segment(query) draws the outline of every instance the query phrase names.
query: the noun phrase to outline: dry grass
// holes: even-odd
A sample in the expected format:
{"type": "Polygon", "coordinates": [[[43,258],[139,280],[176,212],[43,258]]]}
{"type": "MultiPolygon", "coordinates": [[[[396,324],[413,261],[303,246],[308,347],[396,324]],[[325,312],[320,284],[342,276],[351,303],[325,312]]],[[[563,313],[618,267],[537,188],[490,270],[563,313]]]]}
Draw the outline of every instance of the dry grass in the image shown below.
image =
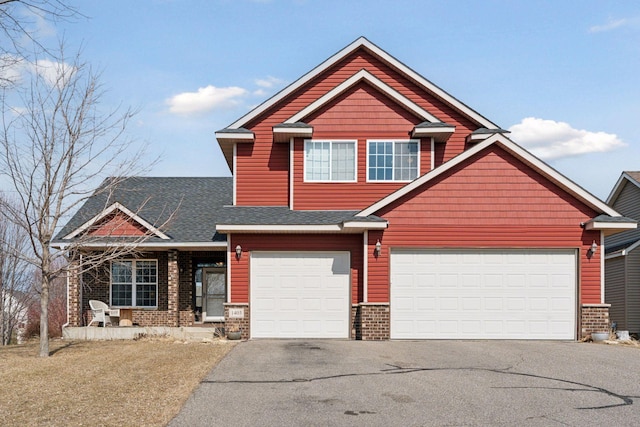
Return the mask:
{"type": "Polygon", "coordinates": [[[0,424],[4,426],[96,426],[165,426],[177,413],[196,386],[212,368],[235,344],[224,341],[209,343],[179,343],[169,340],[143,340],[137,341],[68,342],[56,341],[51,343],[52,357],[39,359],[37,343],[0,348],[0,424]]]}

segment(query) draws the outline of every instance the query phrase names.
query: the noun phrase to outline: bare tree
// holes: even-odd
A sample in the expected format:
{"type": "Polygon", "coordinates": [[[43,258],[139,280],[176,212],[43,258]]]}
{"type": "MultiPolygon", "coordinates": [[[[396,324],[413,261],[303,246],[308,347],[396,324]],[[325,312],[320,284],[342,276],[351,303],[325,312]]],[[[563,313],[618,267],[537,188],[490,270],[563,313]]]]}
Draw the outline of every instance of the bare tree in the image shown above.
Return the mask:
{"type": "MultiPolygon", "coordinates": [[[[50,286],[53,280],[65,274],[66,264],[57,261],[65,255],[74,259],[84,252],[82,267],[74,266],[74,274],[82,274],[78,268],[89,269],[107,261],[136,251],[136,245],[150,236],[146,235],[131,241],[106,246],[100,250],[86,251],[91,241],[105,241],[104,236],[93,236],[89,229],[69,242],[65,247],[65,252],[53,250],[50,245],[56,231],[73,212],[91,196],[101,196],[105,206],[114,201],[111,195],[123,181],[125,174],[145,172],[142,166],[143,151],[132,151],[133,144],[125,134],[126,127],[135,112],[128,109],[105,110],[102,105],[103,90],[98,76],[89,65],[82,62],[79,53],[68,62],[59,62],[54,65],[41,66],[36,63],[30,78],[31,83],[20,95],[20,103],[15,103],[14,93],[4,92],[1,100],[2,110],[2,125],[0,131],[0,172],[17,194],[18,207],[5,206],[0,209],[1,213],[24,229],[29,237],[29,250],[21,253],[22,258],[37,268],[41,282],[39,287],[41,312],[40,335],[40,356],[47,357],[49,352],[47,313],[50,286]]],[[[168,209],[156,225],[160,228],[169,221],[177,206],[168,209]]],[[[62,48],[60,58],[65,58],[62,48]]]]}
{"type": "MultiPolygon", "coordinates": [[[[5,218],[0,217],[0,345],[10,345],[13,333],[19,328],[24,329],[26,326],[28,310],[33,298],[33,292],[31,292],[31,286],[33,282],[31,273],[32,269],[21,257],[20,253],[26,251],[28,238],[24,230],[5,218]]],[[[3,204],[10,203],[5,200],[3,204]]]]}
{"type": "Polygon", "coordinates": [[[39,22],[55,23],[61,21],[67,21],[82,16],[78,10],[62,0],[0,0],[0,87],[14,84],[18,78],[19,74],[15,69],[28,60],[34,51],[40,51],[47,52],[51,57],[53,52],[49,51],[41,41],[36,29],[39,22]]]}

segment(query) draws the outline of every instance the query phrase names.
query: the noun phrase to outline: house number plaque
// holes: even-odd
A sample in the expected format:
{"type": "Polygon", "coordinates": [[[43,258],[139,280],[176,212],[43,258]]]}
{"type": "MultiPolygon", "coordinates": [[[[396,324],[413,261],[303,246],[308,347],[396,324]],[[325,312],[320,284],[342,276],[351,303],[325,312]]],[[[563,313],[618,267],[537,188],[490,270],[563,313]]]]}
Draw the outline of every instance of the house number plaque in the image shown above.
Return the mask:
{"type": "Polygon", "coordinates": [[[229,318],[244,318],[244,308],[230,308],[229,311],[229,318]]]}

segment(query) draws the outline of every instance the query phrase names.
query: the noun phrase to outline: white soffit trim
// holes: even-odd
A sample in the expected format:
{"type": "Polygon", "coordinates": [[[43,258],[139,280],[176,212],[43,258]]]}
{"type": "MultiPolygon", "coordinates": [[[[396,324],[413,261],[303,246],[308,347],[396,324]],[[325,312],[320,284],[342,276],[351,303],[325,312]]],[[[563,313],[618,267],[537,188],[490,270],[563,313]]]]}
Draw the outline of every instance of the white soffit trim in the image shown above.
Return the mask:
{"type": "Polygon", "coordinates": [[[607,204],[612,205],[617,199],[620,193],[624,187],[624,181],[627,181],[632,184],[639,188],[640,188],[640,183],[634,179],[625,172],[623,172],[617,181],[612,190],[606,201],[607,204]]]}
{"type": "Polygon", "coordinates": [[[70,239],[78,235],[90,227],[116,210],[120,211],[158,237],[166,240],[171,239],[158,229],[118,202],[115,202],[99,214],[95,216],[75,230],[69,234],[63,237],[63,239],[70,239]]]}
{"type": "Polygon", "coordinates": [[[275,125],[277,126],[273,126],[273,133],[292,134],[303,136],[309,136],[313,135],[313,127],[301,128],[293,128],[285,126],[281,126],[275,125]]]}
{"type": "Polygon", "coordinates": [[[462,153],[435,169],[422,176],[360,212],[355,216],[369,216],[398,199],[461,163],[490,146],[496,143],[515,156],[544,175],[558,185],[575,196],[586,204],[598,211],[614,217],[622,216],[602,201],[573,182],[523,148],[519,146],[502,134],[495,134],[462,153]]]}
{"type": "Polygon", "coordinates": [[[323,225],[270,225],[266,224],[252,225],[244,225],[232,224],[234,225],[216,224],[216,231],[220,233],[228,233],[233,232],[237,233],[242,232],[309,232],[338,232],[343,229],[338,224],[323,225]]]}
{"type": "Polygon", "coordinates": [[[378,222],[356,221],[348,221],[343,223],[345,229],[350,229],[350,228],[366,230],[382,230],[388,228],[388,221],[382,222],[378,222]]]}
{"type": "Polygon", "coordinates": [[[302,120],[306,117],[326,104],[359,82],[364,80],[400,104],[408,110],[424,120],[431,122],[441,122],[441,121],[382,81],[363,68],[352,76],[313,102],[290,118],[285,121],[285,123],[295,123],[302,120]]]}
{"type": "Polygon", "coordinates": [[[585,230],[589,231],[592,230],[622,230],[637,229],[637,223],[633,222],[616,222],[612,223],[610,222],[606,222],[592,221],[594,222],[589,222],[585,224],[585,230]]]}
{"type": "Polygon", "coordinates": [[[365,47],[373,53],[384,60],[421,86],[434,94],[457,109],[465,115],[480,125],[489,129],[499,128],[495,124],[429,81],[365,38],[361,37],[356,40],[332,56],[266,101],[230,125],[228,128],[235,129],[242,127],[250,121],[258,116],[281,100],[313,79],[351,53],[361,47],[365,47]]]}
{"type": "MultiPolygon", "coordinates": [[[[213,248],[227,248],[227,242],[169,242],[165,243],[161,242],[101,242],[97,241],[82,244],[82,248],[105,248],[116,247],[139,248],[149,249],[156,248],[165,250],[174,248],[179,249],[207,250],[213,248]]],[[[58,249],[64,250],[70,244],[58,242],[51,245],[58,249]]]]}
{"type": "Polygon", "coordinates": [[[221,140],[230,140],[234,141],[238,140],[243,141],[253,141],[255,137],[254,133],[244,132],[216,132],[215,135],[216,139],[221,140]]]}

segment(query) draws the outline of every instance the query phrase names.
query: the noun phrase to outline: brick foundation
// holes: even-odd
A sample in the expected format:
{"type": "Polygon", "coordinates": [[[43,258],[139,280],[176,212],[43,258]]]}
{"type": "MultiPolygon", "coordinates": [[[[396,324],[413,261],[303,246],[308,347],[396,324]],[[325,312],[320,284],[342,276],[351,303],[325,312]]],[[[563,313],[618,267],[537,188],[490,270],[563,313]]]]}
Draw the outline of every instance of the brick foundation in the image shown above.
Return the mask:
{"type": "Polygon", "coordinates": [[[358,306],[360,325],[360,336],[358,337],[356,332],[356,339],[367,340],[386,340],[390,339],[390,311],[389,304],[367,303],[362,303],[358,306]]]}
{"type": "Polygon", "coordinates": [[[582,338],[594,332],[608,332],[610,328],[609,312],[610,304],[583,304],[581,308],[581,338],[582,338]]]}
{"type": "Polygon", "coordinates": [[[238,330],[241,331],[241,338],[247,340],[245,339],[249,339],[250,333],[250,314],[249,305],[240,303],[224,303],[225,317],[225,326],[226,332],[238,330]],[[242,309],[244,313],[244,317],[240,318],[230,318],[229,313],[230,309],[242,309]]]}

